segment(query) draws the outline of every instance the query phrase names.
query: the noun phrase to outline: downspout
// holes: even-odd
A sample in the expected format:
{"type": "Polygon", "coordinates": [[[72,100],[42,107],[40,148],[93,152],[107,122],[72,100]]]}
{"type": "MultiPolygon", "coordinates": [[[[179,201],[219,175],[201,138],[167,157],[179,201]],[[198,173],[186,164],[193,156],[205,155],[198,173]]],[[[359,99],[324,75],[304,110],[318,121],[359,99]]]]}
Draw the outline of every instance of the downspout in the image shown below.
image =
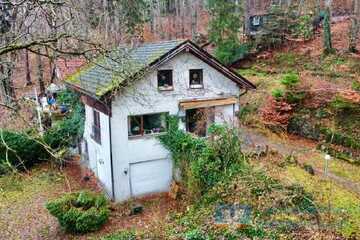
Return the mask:
{"type": "Polygon", "coordinates": [[[110,150],[110,156],[111,172],[112,189],[112,200],[115,201],[115,192],[114,181],[114,177],[113,170],[114,172],[113,165],[113,159],[112,142],[112,135],[111,118],[111,112],[108,113],[110,113],[109,116],[109,134],[110,150]]]}

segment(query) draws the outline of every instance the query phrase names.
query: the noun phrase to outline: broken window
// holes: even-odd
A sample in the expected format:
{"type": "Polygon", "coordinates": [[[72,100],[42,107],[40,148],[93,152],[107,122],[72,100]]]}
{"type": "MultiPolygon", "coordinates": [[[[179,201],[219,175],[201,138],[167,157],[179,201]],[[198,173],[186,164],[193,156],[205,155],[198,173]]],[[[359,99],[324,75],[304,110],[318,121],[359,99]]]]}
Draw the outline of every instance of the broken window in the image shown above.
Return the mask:
{"type": "Polygon", "coordinates": [[[139,115],[135,116],[129,116],[128,123],[129,127],[128,128],[128,136],[140,136],[154,134],[165,132],[167,129],[166,116],[167,118],[168,113],[158,113],[156,114],[139,115]]]}
{"type": "Polygon", "coordinates": [[[189,71],[190,75],[190,88],[202,88],[203,86],[203,70],[201,69],[192,69],[189,71]]]}
{"type": "Polygon", "coordinates": [[[100,117],[100,113],[98,111],[94,110],[93,111],[93,122],[92,133],[92,137],[97,143],[101,144],[101,132],[100,117]]]}
{"type": "Polygon", "coordinates": [[[172,70],[159,70],[158,73],[158,86],[159,90],[172,90],[173,88],[173,77],[172,70]]]}
{"type": "Polygon", "coordinates": [[[206,108],[190,109],[186,111],[186,128],[188,132],[196,134],[197,136],[204,137],[207,135],[207,129],[209,125],[215,122],[215,110],[212,106],[211,108],[206,108]]]}

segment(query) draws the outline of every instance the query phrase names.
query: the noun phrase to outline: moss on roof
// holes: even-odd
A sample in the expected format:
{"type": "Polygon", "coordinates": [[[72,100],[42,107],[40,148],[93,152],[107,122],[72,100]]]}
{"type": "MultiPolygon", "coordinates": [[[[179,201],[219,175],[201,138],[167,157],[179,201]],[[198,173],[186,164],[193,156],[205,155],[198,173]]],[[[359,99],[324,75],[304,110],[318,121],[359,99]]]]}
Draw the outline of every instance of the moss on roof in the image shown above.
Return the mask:
{"type": "Polygon", "coordinates": [[[101,56],[92,63],[87,65],[79,70],[74,74],[68,77],[65,81],[78,86],[95,97],[98,98],[117,87],[124,81],[133,76],[137,73],[168,52],[184,42],[184,40],[173,40],[175,41],[170,41],[155,43],[147,43],[135,48],[120,47],[110,52],[109,54],[101,56]]]}

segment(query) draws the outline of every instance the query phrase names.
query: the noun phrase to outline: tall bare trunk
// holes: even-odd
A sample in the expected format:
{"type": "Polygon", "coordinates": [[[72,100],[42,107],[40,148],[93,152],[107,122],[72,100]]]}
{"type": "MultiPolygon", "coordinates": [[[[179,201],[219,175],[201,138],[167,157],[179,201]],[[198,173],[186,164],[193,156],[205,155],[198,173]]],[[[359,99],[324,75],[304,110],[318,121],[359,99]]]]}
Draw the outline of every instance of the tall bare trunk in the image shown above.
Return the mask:
{"type": "Polygon", "coordinates": [[[31,74],[30,66],[29,55],[29,51],[27,50],[25,50],[25,63],[26,67],[25,65],[26,69],[26,84],[27,86],[32,85],[31,74]]]}
{"type": "Polygon", "coordinates": [[[349,34],[349,51],[354,53],[358,51],[357,46],[357,41],[359,37],[360,25],[360,0],[354,0],[353,12],[351,20],[351,24],[349,34]]]}
{"type": "Polygon", "coordinates": [[[333,52],[332,42],[331,27],[331,12],[332,0],[326,0],[325,3],[325,8],[324,27],[324,32],[323,36],[324,46],[324,53],[328,54],[329,53],[333,52]]]}
{"type": "MultiPolygon", "coordinates": [[[[37,78],[39,85],[41,95],[42,94],[46,93],[45,92],[44,75],[44,70],[41,55],[39,54],[37,54],[37,78]]],[[[38,52],[41,53],[41,49],[39,47],[38,52]]]]}

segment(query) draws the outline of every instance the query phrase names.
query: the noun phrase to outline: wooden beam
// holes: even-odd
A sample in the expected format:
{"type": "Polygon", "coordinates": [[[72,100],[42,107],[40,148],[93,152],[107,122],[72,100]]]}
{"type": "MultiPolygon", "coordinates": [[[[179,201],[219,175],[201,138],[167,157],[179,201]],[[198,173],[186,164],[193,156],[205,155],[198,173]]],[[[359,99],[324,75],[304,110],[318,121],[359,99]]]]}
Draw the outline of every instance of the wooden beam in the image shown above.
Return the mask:
{"type": "Polygon", "coordinates": [[[216,99],[196,100],[189,100],[181,101],[180,104],[179,103],[181,109],[186,110],[192,109],[203,108],[218,106],[229,105],[235,104],[238,102],[236,98],[235,97],[231,97],[229,98],[216,99]]]}

